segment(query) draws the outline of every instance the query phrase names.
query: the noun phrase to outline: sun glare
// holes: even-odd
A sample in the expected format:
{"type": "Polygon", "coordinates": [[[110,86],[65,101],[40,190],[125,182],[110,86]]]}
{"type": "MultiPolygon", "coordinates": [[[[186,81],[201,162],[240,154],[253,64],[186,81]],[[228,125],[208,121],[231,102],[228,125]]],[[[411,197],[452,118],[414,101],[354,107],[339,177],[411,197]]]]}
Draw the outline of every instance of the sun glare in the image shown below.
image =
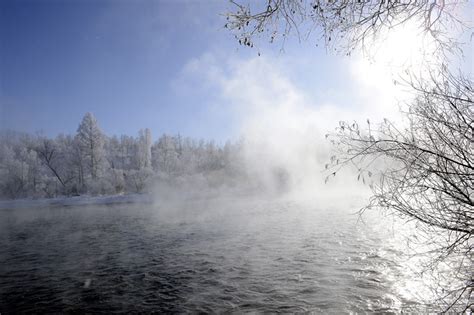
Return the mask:
{"type": "Polygon", "coordinates": [[[378,100],[376,106],[370,106],[369,110],[373,118],[390,117],[395,120],[399,112],[399,104],[410,100],[414,96],[401,85],[396,83],[403,79],[407,79],[408,75],[422,76],[426,75],[432,64],[437,62],[435,51],[436,46],[431,37],[425,33],[415,21],[411,21],[397,27],[389,29],[366,42],[368,49],[364,50],[364,54],[356,59],[353,65],[353,74],[360,85],[360,91],[367,94],[367,104],[372,104],[374,99],[378,100]]]}
{"type": "Polygon", "coordinates": [[[389,67],[393,72],[409,70],[412,72],[422,72],[426,66],[436,61],[435,52],[436,48],[432,37],[424,31],[420,25],[414,21],[410,21],[386,31],[373,40],[372,48],[367,52],[370,59],[377,64],[385,67],[389,67]]]}

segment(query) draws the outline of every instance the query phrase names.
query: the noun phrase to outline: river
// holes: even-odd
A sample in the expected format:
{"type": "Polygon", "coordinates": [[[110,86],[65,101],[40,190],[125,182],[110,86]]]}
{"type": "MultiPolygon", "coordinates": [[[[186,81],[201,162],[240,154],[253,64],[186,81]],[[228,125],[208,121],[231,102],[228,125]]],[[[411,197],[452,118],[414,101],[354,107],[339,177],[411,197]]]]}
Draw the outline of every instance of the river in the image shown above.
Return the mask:
{"type": "Polygon", "coordinates": [[[395,312],[420,309],[419,301],[410,292],[410,275],[403,264],[403,252],[390,221],[377,215],[366,215],[362,221],[349,210],[344,211],[310,202],[259,200],[237,201],[228,199],[161,205],[128,205],[65,207],[0,211],[0,314],[26,312],[47,313],[62,312],[120,313],[181,312],[306,312],[327,313],[395,312]]]}

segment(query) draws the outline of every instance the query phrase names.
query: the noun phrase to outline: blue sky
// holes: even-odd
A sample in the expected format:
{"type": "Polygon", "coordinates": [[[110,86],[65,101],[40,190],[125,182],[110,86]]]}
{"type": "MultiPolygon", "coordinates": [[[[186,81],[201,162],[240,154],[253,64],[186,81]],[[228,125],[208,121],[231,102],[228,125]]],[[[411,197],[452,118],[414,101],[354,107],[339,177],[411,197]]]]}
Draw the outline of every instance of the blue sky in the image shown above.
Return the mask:
{"type": "MultiPolygon", "coordinates": [[[[89,1],[44,1],[6,1],[1,2],[0,30],[1,48],[0,56],[1,86],[1,127],[30,132],[42,131],[48,135],[74,132],[85,112],[90,111],[96,116],[103,130],[108,134],[126,134],[135,135],[140,128],[149,127],[155,135],[167,132],[220,140],[235,136],[237,127],[233,112],[224,103],[217,106],[213,91],[199,84],[181,89],[178,82],[183,81],[183,70],[189,62],[209,52],[219,55],[223,60],[256,58],[257,51],[239,46],[231,34],[224,29],[225,20],[221,15],[230,5],[225,1],[89,1]]],[[[261,46],[262,54],[290,59],[299,54],[314,58],[313,69],[321,73],[314,76],[328,78],[335,69],[329,70],[331,57],[311,44],[301,46],[288,43],[283,54],[279,52],[280,46],[261,46]],[[306,46],[311,46],[311,54],[305,53],[306,46]]],[[[293,68],[292,77],[306,89],[311,89],[317,80],[305,80],[308,75],[293,68]]],[[[308,65],[301,65],[301,70],[307,70],[308,65]]]]}
{"type": "Polygon", "coordinates": [[[255,103],[251,97],[266,95],[262,102],[273,99],[273,94],[261,94],[266,90],[277,92],[281,86],[288,91],[287,95],[299,94],[306,106],[315,110],[328,107],[358,112],[368,103],[372,104],[370,112],[379,107],[387,90],[380,87],[380,74],[370,77],[374,71],[358,66],[359,60],[329,54],[312,40],[301,43],[294,39],[287,42],[282,53],[279,45],[268,45],[261,40],[259,50],[240,47],[231,34],[223,28],[226,19],[221,15],[231,5],[226,1],[93,0],[36,0],[0,1],[0,128],[32,132],[41,131],[51,136],[61,133],[74,133],[85,112],[93,112],[106,135],[121,134],[136,135],[139,129],[149,127],[155,137],[163,133],[180,134],[200,138],[213,138],[220,142],[239,136],[249,103],[255,103]],[[240,89],[235,89],[237,81],[240,89]]]}

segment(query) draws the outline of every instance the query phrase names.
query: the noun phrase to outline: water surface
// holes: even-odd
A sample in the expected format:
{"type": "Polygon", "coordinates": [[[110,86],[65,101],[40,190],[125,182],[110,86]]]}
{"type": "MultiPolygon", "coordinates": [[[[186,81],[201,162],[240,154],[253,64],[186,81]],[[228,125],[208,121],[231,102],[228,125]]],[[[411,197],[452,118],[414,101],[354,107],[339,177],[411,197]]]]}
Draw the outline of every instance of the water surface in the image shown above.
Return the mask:
{"type": "Polygon", "coordinates": [[[254,311],[261,312],[394,312],[415,307],[415,300],[400,292],[406,277],[400,259],[403,255],[391,238],[392,231],[384,225],[383,219],[366,217],[365,224],[349,211],[319,208],[317,204],[286,201],[250,201],[221,200],[190,202],[165,206],[133,205],[98,206],[0,211],[0,313],[35,312],[192,312],[254,311]]]}

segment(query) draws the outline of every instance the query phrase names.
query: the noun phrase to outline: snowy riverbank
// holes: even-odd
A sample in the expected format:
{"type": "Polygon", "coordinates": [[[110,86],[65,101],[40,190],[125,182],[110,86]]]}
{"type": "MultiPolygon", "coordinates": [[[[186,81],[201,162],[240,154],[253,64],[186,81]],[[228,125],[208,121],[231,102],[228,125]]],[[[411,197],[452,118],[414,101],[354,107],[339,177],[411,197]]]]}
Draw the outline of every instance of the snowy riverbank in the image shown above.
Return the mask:
{"type": "Polygon", "coordinates": [[[36,208],[63,206],[73,206],[94,205],[98,204],[102,205],[111,204],[138,203],[152,203],[152,196],[149,194],[127,194],[123,195],[95,196],[84,195],[82,196],[66,197],[32,199],[1,200],[0,201],[0,210],[11,209],[36,208]]]}

